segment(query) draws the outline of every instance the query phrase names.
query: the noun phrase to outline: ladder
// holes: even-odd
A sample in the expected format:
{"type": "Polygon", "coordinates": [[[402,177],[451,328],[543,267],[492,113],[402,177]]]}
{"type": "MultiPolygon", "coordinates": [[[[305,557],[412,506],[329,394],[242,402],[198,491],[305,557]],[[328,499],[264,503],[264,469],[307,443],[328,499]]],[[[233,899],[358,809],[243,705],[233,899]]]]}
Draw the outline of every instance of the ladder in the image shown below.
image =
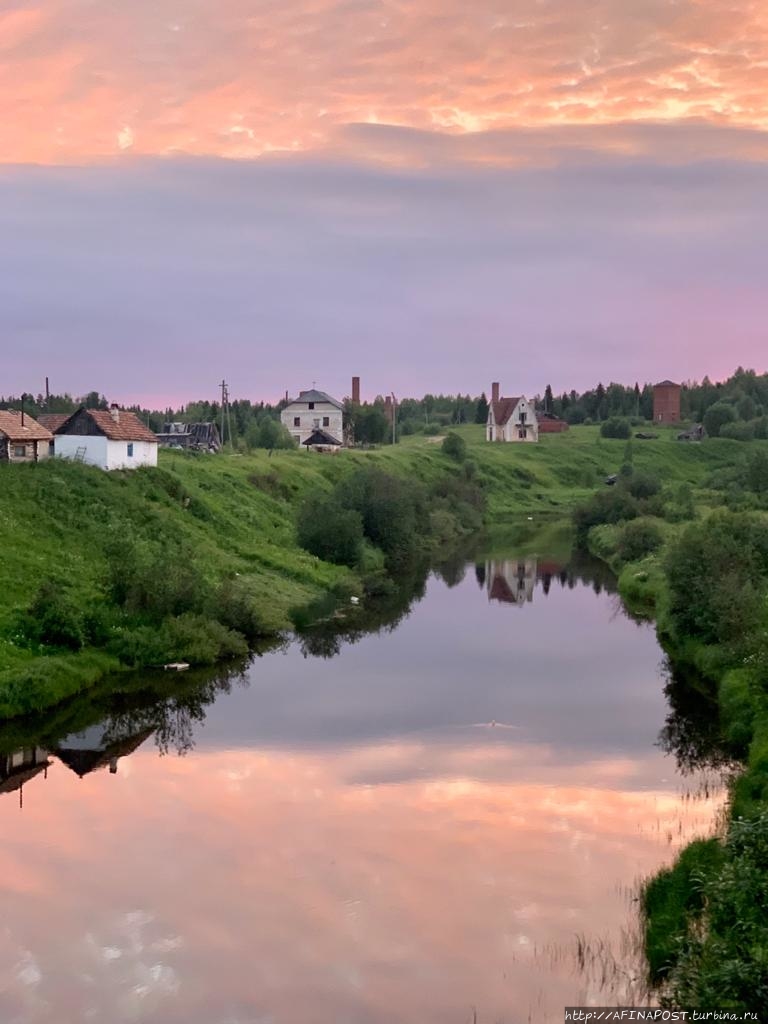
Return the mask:
{"type": "Polygon", "coordinates": [[[84,462],[85,455],[87,450],[85,446],[81,447],[77,447],[75,455],[73,460],[79,462],[84,462]]]}

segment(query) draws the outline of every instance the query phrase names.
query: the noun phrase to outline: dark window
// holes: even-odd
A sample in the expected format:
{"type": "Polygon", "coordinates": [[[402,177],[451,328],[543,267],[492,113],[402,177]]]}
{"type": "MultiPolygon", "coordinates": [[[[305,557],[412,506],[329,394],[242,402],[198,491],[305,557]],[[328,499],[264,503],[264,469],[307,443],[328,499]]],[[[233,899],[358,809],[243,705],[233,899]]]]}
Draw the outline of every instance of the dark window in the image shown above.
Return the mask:
{"type": "Polygon", "coordinates": [[[294,427],[300,427],[301,423],[300,418],[300,416],[296,416],[295,418],[294,416],[293,423],[294,427]]]}
{"type": "Polygon", "coordinates": [[[132,458],[134,455],[134,444],[129,442],[127,445],[127,457],[132,458]]]}
{"type": "Polygon", "coordinates": [[[308,406],[310,410],[314,410],[315,406],[315,404],[314,402],[310,402],[309,401],[308,406]]]}
{"type": "Polygon", "coordinates": [[[14,446],[13,453],[15,458],[25,458],[27,453],[26,450],[26,446],[23,445],[19,446],[14,446]]]}
{"type": "Polygon", "coordinates": [[[327,417],[323,417],[322,423],[323,427],[327,427],[330,426],[330,418],[326,416],[327,417]]]}

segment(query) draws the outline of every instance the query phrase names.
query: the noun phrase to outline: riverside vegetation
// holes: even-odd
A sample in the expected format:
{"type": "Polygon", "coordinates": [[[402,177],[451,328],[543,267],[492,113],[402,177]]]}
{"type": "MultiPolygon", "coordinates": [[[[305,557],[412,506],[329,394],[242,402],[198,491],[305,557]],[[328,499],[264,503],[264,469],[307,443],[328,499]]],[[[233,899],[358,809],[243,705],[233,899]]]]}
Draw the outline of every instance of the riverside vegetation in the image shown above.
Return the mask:
{"type": "MultiPolygon", "coordinates": [[[[658,439],[640,441],[601,436],[599,427],[580,426],[563,435],[543,436],[539,445],[487,445],[480,426],[459,426],[446,441],[412,435],[396,446],[324,457],[293,451],[212,457],[162,452],[160,468],[113,474],[62,461],[0,468],[2,598],[0,602],[0,714],[8,718],[51,706],[118,671],[180,659],[199,664],[243,656],[259,637],[280,636],[326,602],[343,600],[349,635],[369,602],[349,606],[352,594],[391,601],[397,616],[397,574],[480,531],[531,518],[556,522],[573,513],[577,539],[618,573],[621,593],[635,611],[657,619],[660,639],[677,664],[696,666],[687,687],[717,719],[717,741],[723,757],[746,765],[733,787],[731,823],[724,838],[695,843],[644,889],[649,968],[669,1001],[751,1008],[768,1006],[768,813],[768,707],[765,684],[768,655],[768,443],[723,437],[692,445],[675,442],[676,431],[658,429],[658,439]],[[619,479],[611,489],[603,481],[614,473],[619,479]]],[[[321,628],[307,641],[334,650],[333,634],[321,628]]]]}
{"type": "Polygon", "coordinates": [[[728,760],[744,767],[734,775],[725,836],[694,842],[683,851],[674,865],[646,883],[643,896],[646,950],[650,970],[666,1005],[764,1011],[768,1004],[768,444],[758,443],[733,454],[729,465],[706,474],[695,490],[689,485],[664,488],[661,475],[635,471],[631,444],[626,448],[619,478],[612,491],[597,494],[575,510],[574,519],[578,541],[610,564],[619,575],[620,592],[630,605],[656,620],[659,637],[674,664],[686,669],[684,684],[713,718],[715,741],[709,731],[710,752],[722,763],[728,760]]]}

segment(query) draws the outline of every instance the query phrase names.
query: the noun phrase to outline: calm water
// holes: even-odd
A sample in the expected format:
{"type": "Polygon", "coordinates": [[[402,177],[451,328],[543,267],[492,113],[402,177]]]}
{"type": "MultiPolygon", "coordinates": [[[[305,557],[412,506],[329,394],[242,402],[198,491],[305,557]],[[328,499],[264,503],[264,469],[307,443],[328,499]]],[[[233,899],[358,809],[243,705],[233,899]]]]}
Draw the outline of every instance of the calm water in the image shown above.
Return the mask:
{"type": "Polygon", "coordinates": [[[434,575],[399,625],[348,642],[327,628],[256,659],[242,676],[160,681],[166,692],[151,694],[143,681],[120,702],[91,699],[41,723],[6,730],[0,800],[0,1018],[4,1024],[95,1021],[182,1024],[455,1024],[562,1020],[562,1005],[632,999],[642,988],[636,954],[636,881],[672,859],[680,844],[712,826],[721,798],[696,775],[684,779],[656,741],[668,715],[660,655],[651,627],[632,622],[599,583],[545,560],[511,558],[434,575]]]}

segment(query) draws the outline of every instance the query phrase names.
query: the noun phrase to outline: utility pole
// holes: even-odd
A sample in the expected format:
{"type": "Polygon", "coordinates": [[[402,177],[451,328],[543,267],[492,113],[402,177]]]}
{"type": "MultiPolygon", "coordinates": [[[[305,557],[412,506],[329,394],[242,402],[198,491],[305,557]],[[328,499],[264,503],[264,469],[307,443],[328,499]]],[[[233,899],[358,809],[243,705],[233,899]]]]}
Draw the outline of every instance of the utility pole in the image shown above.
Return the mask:
{"type": "Polygon", "coordinates": [[[50,400],[49,379],[47,375],[45,378],[46,410],[48,412],[50,412],[50,400]]]}
{"type": "Polygon", "coordinates": [[[391,393],[392,403],[392,444],[395,445],[396,443],[396,427],[397,405],[396,399],[394,393],[391,393]]]}
{"type": "Polygon", "coordinates": [[[221,444],[223,449],[225,438],[225,413],[227,397],[227,386],[226,382],[223,378],[221,384],[221,444]]]}

